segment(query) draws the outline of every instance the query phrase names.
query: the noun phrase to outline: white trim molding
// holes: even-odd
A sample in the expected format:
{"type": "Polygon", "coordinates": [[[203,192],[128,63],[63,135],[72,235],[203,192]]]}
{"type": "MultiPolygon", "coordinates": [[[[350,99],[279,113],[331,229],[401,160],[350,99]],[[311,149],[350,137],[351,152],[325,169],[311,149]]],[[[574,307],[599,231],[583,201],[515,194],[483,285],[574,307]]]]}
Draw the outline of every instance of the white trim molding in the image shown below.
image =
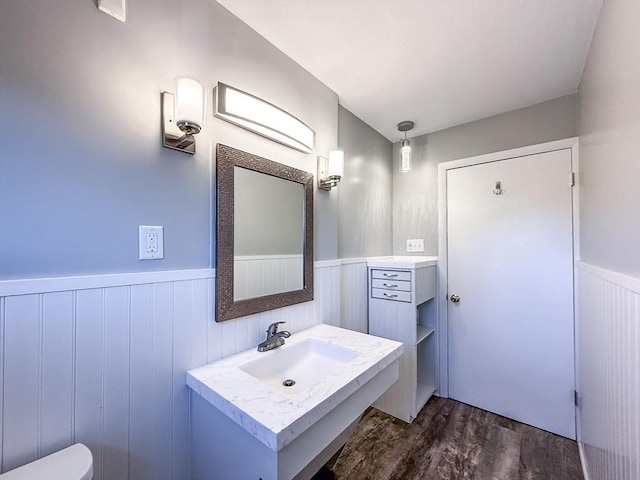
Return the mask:
{"type": "Polygon", "coordinates": [[[87,275],[60,277],[7,280],[0,281],[0,297],[14,296],[31,294],[102,288],[182,281],[215,278],[216,274],[214,268],[205,268],[203,269],[173,270],[166,271],[87,275]]]}
{"type": "Polygon", "coordinates": [[[340,259],[332,259],[330,260],[326,260],[314,261],[314,268],[323,268],[340,266],[342,264],[341,263],[340,259]]]}
{"type": "Polygon", "coordinates": [[[583,270],[599,277],[609,282],[626,289],[635,293],[640,293],[640,279],[622,274],[581,261],[576,262],[577,267],[583,270]]]}

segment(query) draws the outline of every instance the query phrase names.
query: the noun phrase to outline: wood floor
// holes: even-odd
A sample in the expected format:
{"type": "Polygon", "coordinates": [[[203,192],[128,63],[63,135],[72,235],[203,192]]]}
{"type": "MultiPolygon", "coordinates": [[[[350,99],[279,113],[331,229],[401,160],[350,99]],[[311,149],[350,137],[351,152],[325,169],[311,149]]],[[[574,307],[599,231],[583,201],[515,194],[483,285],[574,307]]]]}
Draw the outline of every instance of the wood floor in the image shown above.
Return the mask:
{"type": "Polygon", "coordinates": [[[574,480],[583,480],[576,442],[452,400],[433,397],[412,424],[407,424],[375,409],[368,409],[352,437],[334,462],[330,462],[314,479],[363,480],[574,480]]]}

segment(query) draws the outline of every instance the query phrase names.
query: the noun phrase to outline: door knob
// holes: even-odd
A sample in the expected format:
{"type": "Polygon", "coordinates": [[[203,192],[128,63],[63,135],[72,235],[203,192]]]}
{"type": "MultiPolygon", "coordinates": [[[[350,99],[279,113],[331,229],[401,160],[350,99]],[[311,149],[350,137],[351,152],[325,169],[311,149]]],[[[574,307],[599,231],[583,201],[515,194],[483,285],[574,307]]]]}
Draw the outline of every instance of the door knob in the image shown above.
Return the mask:
{"type": "Polygon", "coordinates": [[[450,296],[450,299],[452,303],[457,303],[461,300],[460,299],[459,295],[455,294],[454,294],[450,296]]]}

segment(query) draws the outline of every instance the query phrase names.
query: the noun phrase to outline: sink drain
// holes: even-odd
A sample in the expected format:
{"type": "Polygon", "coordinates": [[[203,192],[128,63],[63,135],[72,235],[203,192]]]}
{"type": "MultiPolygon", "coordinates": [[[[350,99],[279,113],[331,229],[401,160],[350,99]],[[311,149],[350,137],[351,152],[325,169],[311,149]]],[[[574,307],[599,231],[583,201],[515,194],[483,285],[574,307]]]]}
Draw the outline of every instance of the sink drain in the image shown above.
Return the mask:
{"type": "Polygon", "coordinates": [[[287,379],[282,382],[283,386],[287,387],[291,387],[291,386],[295,385],[296,382],[295,381],[291,379],[287,379]]]}

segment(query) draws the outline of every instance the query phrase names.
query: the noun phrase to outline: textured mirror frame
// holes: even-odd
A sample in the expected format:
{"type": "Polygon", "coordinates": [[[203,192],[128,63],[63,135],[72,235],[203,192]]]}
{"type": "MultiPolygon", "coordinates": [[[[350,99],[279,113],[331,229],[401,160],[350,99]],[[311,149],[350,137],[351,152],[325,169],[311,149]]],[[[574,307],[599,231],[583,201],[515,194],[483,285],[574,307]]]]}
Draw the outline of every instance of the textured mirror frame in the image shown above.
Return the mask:
{"type": "Polygon", "coordinates": [[[215,321],[219,322],[313,300],[313,174],[220,144],[216,145],[216,214],[216,296],[215,321]],[[236,166],[303,184],[305,203],[303,262],[303,289],[234,301],[234,170],[236,166]]]}

